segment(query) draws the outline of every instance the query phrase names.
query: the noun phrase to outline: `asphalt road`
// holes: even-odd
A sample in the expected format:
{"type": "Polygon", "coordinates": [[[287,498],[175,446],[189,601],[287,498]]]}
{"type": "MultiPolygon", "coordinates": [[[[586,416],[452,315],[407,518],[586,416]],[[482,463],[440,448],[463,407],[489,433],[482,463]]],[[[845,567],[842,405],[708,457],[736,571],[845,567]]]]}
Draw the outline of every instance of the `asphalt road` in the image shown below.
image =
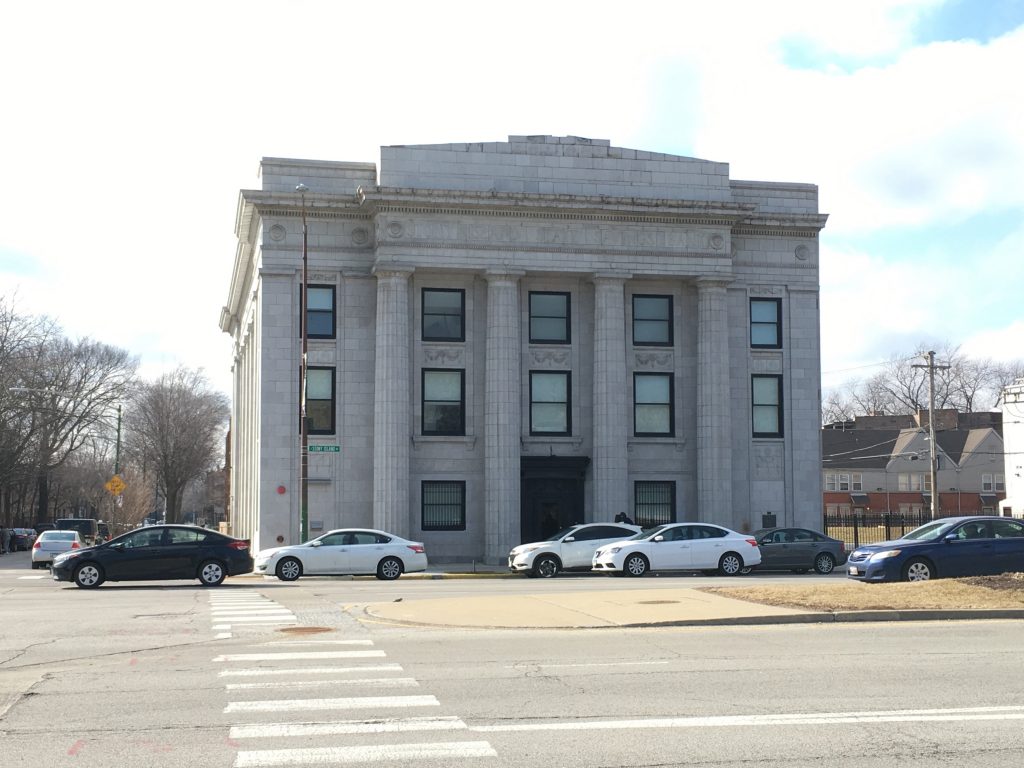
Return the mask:
{"type": "MultiPolygon", "coordinates": [[[[212,591],[185,582],[168,585],[112,584],[84,592],[0,558],[0,765],[171,767],[315,765],[521,766],[842,766],[1016,766],[1024,756],[1024,675],[1020,666],[1021,623],[1009,621],[617,630],[461,630],[393,626],[370,620],[360,606],[382,600],[513,594],[547,585],[533,580],[397,581],[313,579],[293,583],[235,579],[212,591]]],[[[558,579],[558,590],[657,588],[661,582],[677,588],[687,581],[558,579]]]]}

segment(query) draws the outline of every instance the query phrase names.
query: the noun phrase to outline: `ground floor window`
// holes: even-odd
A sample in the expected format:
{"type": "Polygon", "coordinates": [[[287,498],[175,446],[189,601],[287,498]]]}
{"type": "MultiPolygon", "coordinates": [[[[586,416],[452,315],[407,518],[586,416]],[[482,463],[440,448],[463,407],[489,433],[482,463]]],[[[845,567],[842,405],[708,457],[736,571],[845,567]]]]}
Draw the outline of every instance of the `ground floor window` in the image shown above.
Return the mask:
{"type": "Polygon", "coordinates": [[[635,523],[644,528],[675,522],[675,483],[671,481],[635,481],[634,486],[634,511],[633,518],[635,523]]]}
{"type": "Polygon", "coordinates": [[[466,529],[465,502],[465,481],[422,481],[421,504],[422,515],[421,530],[426,531],[461,531],[466,529]]]}

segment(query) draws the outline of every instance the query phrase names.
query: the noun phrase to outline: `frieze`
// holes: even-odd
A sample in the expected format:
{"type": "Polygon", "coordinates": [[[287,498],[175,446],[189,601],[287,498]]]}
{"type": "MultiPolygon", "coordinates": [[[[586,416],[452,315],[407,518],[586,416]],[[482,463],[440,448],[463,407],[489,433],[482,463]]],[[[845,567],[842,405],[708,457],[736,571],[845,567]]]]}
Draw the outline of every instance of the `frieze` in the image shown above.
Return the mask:
{"type": "Polygon", "coordinates": [[[425,347],[423,351],[423,358],[426,363],[437,364],[462,365],[464,358],[464,350],[460,348],[438,347],[425,347]]]}
{"type": "Polygon", "coordinates": [[[752,474],[754,480],[783,480],[783,446],[779,444],[754,444],[752,454],[752,474]]]}
{"type": "Polygon", "coordinates": [[[337,273],[316,272],[307,274],[308,281],[321,282],[333,282],[337,280],[337,273]]]}
{"type": "Polygon", "coordinates": [[[769,297],[784,296],[784,289],[780,286],[758,285],[752,285],[749,289],[749,294],[752,296],[764,296],[769,297]]]}
{"type": "Polygon", "coordinates": [[[537,366],[548,367],[567,366],[569,362],[569,350],[563,349],[531,349],[531,366],[537,366]]]}
{"type": "Polygon", "coordinates": [[[635,352],[635,367],[639,369],[668,370],[673,370],[673,352],[669,350],[655,352],[651,351],[635,352]]]}
{"type": "Polygon", "coordinates": [[[598,249],[653,249],[700,253],[730,253],[731,243],[728,233],[696,228],[658,227],[647,225],[610,225],[605,222],[570,221],[563,223],[540,223],[482,222],[478,220],[458,220],[420,219],[404,223],[392,220],[378,223],[378,230],[392,240],[401,238],[423,246],[478,245],[497,247],[517,246],[525,248],[554,245],[569,248],[598,249]]]}

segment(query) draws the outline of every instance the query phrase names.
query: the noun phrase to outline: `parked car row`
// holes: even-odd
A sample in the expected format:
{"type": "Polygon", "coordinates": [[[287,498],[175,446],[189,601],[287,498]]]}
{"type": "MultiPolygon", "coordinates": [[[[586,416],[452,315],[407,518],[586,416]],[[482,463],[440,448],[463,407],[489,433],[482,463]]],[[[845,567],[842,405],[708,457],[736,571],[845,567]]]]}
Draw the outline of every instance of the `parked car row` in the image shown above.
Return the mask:
{"type": "MultiPolygon", "coordinates": [[[[671,523],[644,530],[626,523],[591,523],[571,526],[542,541],[515,546],[508,555],[508,569],[534,577],[551,578],[563,571],[585,570],[618,576],[639,577],[653,571],[689,571],[738,577],[757,569],[826,574],[846,564],[848,577],[864,581],[925,580],[942,576],[985,575],[1024,570],[1024,522],[1007,518],[978,516],[950,518],[930,522],[894,541],[858,547],[848,558],[844,542],[805,528],[768,528],[747,535],[707,522],[671,523]]],[[[249,541],[191,525],[157,525],[140,528],[96,546],[87,546],[78,530],[47,530],[40,534],[32,546],[32,567],[51,565],[53,579],[92,589],[107,581],[166,579],[197,579],[205,586],[218,586],[227,577],[253,572],[291,582],[307,575],[371,575],[391,581],[405,574],[426,570],[428,562],[424,544],[378,530],[358,528],[332,530],[303,544],[271,548],[252,555],[249,541]]]]}

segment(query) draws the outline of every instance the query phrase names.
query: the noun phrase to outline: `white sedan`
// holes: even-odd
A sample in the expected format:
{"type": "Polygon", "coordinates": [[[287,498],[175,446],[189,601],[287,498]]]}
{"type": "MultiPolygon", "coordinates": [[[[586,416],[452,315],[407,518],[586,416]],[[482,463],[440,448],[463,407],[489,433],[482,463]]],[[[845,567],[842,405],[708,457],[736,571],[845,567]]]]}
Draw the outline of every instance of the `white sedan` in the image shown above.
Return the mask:
{"type": "Polygon", "coordinates": [[[616,575],[641,576],[650,571],[691,570],[735,576],[760,563],[761,557],[756,538],[708,523],[677,523],[646,530],[629,539],[605,545],[596,551],[592,561],[592,570],[616,575]]]}
{"type": "Polygon", "coordinates": [[[383,580],[395,580],[405,573],[424,571],[428,563],[424,545],[383,531],[368,529],[340,529],[331,531],[303,544],[274,548],[260,551],[255,560],[255,573],[265,575],[275,575],[283,581],[293,581],[304,575],[374,575],[383,580]]]}
{"type": "Polygon", "coordinates": [[[604,545],[634,535],[641,530],[639,526],[616,523],[575,524],[544,541],[521,544],[510,551],[508,558],[509,569],[515,572],[524,572],[531,577],[551,578],[563,570],[585,569],[590,571],[595,550],[604,545]]]}
{"type": "Polygon", "coordinates": [[[78,531],[72,530],[45,530],[34,541],[31,551],[31,558],[32,568],[46,568],[53,560],[56,555],[76,549],[81,549],[84,545],[78,531]]]}

